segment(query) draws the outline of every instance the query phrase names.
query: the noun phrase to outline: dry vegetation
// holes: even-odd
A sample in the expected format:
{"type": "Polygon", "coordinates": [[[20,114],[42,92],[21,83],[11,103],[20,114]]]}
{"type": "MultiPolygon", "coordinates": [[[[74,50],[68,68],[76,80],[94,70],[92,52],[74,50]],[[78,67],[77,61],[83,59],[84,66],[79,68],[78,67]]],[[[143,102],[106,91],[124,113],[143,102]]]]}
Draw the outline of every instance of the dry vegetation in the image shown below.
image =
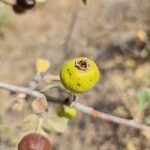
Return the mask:
{"type": "MultiPolygon", "coordinates": [[[[36,8],[22,15],[18,15],[13,12],[11,8],[0,3],[0,81],[2,81],[26,86],[35,73],[34,64],[35,60],[40,57],[48,58],[52,62],[51,73],[58,74],[60,68],[60,64],[70,58],[78,56],[85,56],[93,58],[97,63],[101,69],[101,80],[94,89],[82,95],[78,95],[81,102],[102,111],[125,118],[134,119],[138,121],[143,121],[143,117],[150,115],[148,109],[144,114],[138,111],[135,104],[135,98],[139,90],[150,85],[150,64],[149,60],[150,54],[150,0],[90,0],[86,6],[77,1],[73,2],[69,0],[69,5],[66,0],[48,0],[45,4],[37,6],[36,8]]],[[[146,150],[150,149],[150,133],[145,135],[139,130],[96,119],[78,112],[77,118],[70,122],[68,129],[64,134],[59,134],[53,133],[49,136],[51,137],[54,150],[125,150],[146,150]]],[[[0,113],[6,112],[5,117],[7,121],[15,124],[18,120],[22,119],[26,112],[20,113],[12,112],[10,109],[12,97],[8,91],[0,90],[0,113]]],[[[0,136],[0,150],[14,149],[9,140],[2,144],[0,136]]],[[[7,137],[7,132],[5,136],[7,137]]]]}

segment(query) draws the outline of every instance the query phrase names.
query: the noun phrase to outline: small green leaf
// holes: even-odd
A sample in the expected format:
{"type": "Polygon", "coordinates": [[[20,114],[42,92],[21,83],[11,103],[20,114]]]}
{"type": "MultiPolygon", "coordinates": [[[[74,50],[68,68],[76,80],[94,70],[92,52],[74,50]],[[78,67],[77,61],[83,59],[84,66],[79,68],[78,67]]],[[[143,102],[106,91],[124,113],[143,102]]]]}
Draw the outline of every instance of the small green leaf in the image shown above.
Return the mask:
{"type": "Polygon", "coordinates": [[[82,0],[82,1],[85,5],[87,2],[87,0],[82,0]]]}
{"type": "Polygon", "coordinates": [[[41,134],[45,136],[48,134],[43,130],[43,118],[35,114],[30,114],[32,115],[28,115],[19,126],[19,130],[20,128],[22,132],[26,132],[33,131],[41,134]]]}
{"type": "Polygon", "coordinates": [[[149,105],[150,107],[150,89],[149,88],[145,88],[140,91],[139,92],[137,95],[136,102],[137,108],[141,111],[145,110],[149,105]]]}
{"type": "Polygon", "coordinates": [[[44,131],[48,132],[52,131],[60,133],[66,132],[64,131],[67,129],[69,120],[68,118],[58,116],[57,111],[57,107],[51,107],[51,109],[50,107],[47,115],[43,124],[43,127],[44,131]]]}
{"type": "Polygon", "coordinates": [[[48,119],[48,124],[50,129],[55,131],[56,132],[61,133],[65,132],[65,131],[67,128],[69,119],[64,117],[54,116],[48,119]]]}
{"type": "Polygon", "coordinates": [[[33,114],[29,115],[23,120],[23,122],[19,125],[21,126],[19,126],[22,131],[25,132],[36,129],[37,125],[38,127],[39,117],[37,115],[33,114]]]}

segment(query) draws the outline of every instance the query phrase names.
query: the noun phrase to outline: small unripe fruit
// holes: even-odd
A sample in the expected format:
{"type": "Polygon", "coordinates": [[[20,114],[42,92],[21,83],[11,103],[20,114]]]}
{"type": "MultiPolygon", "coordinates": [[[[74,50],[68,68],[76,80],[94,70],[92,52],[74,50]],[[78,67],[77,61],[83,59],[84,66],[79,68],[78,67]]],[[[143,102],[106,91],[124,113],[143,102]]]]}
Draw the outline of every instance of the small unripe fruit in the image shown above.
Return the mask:
{"type": "Polygon", "coordinates": [[[100,75],[99,69],[98,68],[94,61],[88,58],[84,57],[80,57],[69,61],[63,65],[60,71],[60,77],[61,81],[65,88],[75,93],[81,93],[87,91],[91,88],[98,82],[100,75]]]}
{"type": "Polygon", "coordinates": [[[71,119],[75,118],[77,114],[77,110],[75,108],[63,105],[64,106],[59,106],[57,110],[57,112],[58,116],[63,117],[70,119],[71,119]]]}
{"type": "Polygon", "coordinates": [[[45,137],[37,133],[31,133],[27,135],[22,138],[18,145],[18,150],[51,150],[51,144],[49,140],[45,137]]]}

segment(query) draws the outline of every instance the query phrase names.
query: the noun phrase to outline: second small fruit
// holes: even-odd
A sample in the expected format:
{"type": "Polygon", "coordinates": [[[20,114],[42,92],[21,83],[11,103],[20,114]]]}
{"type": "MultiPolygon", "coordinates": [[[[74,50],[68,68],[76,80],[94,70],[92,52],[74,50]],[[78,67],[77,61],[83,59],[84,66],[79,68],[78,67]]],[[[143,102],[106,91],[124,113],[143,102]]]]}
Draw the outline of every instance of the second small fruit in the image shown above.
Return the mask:
{"type": "Polygon", "coordinates": [[[61,105],[59,107],[58,105],[57,112],[58,116],[60,117],[64,117],[70,119],[71,119],[75,118],[77,114],[77,110],[74,108],[69,106],[61,105]]]}

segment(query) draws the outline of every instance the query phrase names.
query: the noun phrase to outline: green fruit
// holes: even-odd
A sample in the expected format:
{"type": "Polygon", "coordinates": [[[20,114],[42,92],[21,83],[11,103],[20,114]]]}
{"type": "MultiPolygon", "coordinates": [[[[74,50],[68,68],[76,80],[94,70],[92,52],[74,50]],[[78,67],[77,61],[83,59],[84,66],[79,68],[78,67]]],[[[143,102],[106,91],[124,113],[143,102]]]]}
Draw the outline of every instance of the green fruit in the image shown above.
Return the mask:
{"type": "Polygon", "coordinates": [[[59,117],[64,117],[70,119],[72,119],[76,117],[77,113],[76,109],[75,108],[63,105],[64,106],[59,106],[57,110],[57,113],[59,117]]]}
{"type": "Polygon", "coordinates": [[[69,61],[63,65],[60,71],[60,77],[61,81],[65,88],[73,92],[77,93],[81,93],[87,91],[91,88],[98,82],[100,75],[99,69],[98,68],[94,61],[88,58],[84,57],[78,57],[80,58],[73,59],[69,61]]]}

